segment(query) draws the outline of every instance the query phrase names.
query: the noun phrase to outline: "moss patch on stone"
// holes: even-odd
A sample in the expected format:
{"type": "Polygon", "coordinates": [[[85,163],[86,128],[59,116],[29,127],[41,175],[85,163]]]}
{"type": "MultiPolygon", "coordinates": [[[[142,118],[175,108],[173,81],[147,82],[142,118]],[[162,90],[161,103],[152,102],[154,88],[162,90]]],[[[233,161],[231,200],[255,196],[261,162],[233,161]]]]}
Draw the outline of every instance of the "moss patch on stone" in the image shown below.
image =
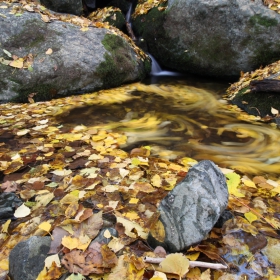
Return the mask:
{"type": "Polygon", "coordinates": [[[256,69],[260,67],[260,66],[264,66],[274,62],[280,59],[280,44],[272,49],[271,45],[267,43],[263,42],[262,42],[259,47],[260,48],[257,48],[254,54],[253,63],[254,69],[256,69]]]}
{"type": "Polygon", "coordinates": [[[271,115],[271,107],[280,110],[280,102],[279,93],[271,93],[259,92],[257,93],[251,92],[244,94],[245,91],[247,91],[248,87],[247,87],[243,89],[232,99],[232,103],[236,105],[248,113],[256,116],[260,116],[263,117],[267,115],[271,115]]]}
{"type": "Polygon", "coordinates": [[[131,55],[131,51],[130,47],[126,41],[119,36],[111,34],[106,34],[102,42],[105,48],[109,53],[105,53],[104,57],[105,59],[97,68],[97,74],[101,79],[103,83],[104,87],[108,88],[117,86],[121,85],[124,81],[134,70],[136,65],[133,62],[131,55]]]}
{"type": "Polygon", "coordinates": [[[255,26],[260,25],[266,27],[276,26],[278,25],[278,21],[276,19],[272,19],[268,17],[260,15],[255,15],[251,17],[249,21],[252,26],[255,26]]]}
{"type": "MultiPolygon", "coordinates": [[[[57,96],[58,88],[57,89],[54,85],[50,85],[45,84],[41,85],[38,85],[34,87],[32,92],[36,93],[36,94],[33,98],[36,102],[41,101],[47,101],[52,99],[61,97],[62,96],[57,96]]],[[[14,91],[18,92],[18,95],[10,101],[13,101],[11,102],[27,103],[28,101],[28,97],[31,92],[30,93],[30,89],[23,89],[25,88],[19,89],[18,88],[14,91]]]]}

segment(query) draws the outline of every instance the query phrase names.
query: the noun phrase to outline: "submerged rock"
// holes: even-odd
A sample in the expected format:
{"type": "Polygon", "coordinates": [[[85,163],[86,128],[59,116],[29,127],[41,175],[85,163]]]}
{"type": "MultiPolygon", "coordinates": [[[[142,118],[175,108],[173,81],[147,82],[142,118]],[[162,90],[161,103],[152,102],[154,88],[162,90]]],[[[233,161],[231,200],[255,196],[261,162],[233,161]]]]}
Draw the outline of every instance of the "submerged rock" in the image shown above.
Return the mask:
{"type": "Polygon", "coordinates": [[[147,42],[149,51],[158,61],[161,65],[181,72],[189,72],[202,75],[222,77],[239,76],[240,72],[252,71],[261,65],[265,65],[280,58],[280,39],[278,35],[280,31],[280,15],[266,7],[261,0],[250,1],[246,0],[234,0],[230,1],[224,0],[168,0],[167,9],[163,12],[156,7],[144,15],[138,14],[133,22],[136,33],[147,42]]]}
{"type": "Polygon", "coordinates": [[[13,7],[6,9],[1,9],[0,34],[0,103],[11,101],[28,102],[28,94],[36,93],[33,99],[37,101],[61,97],[68,95],[86,93],[105,88],[115,87],[125,83],[141,80],[150,72],[150,59],[134,45],[114,30],[90,26],[87,31],[82,31],[80,26],[67,22],[56,20],[47,23],[42,20],[40,13],[31,13],[24,10],[20,17],[10,13],[13,7]],[[18,64],[16,68],[8,65],[12,60],[9,53],[23,59],[23,68],[18,64]]]}
{"type": "Polygon", "coordinates": [[[160,218],[165,230],[165,238],[164,242],[157,241],[150,232],[148,242],[154,247],[158,245],[165,247],[168,251],[173,252],[180,251],[190,246],[199,242],[204,239],[215,224],[227,206],[228,200],[228,190],[225,177],[217,166],[212,162],[208,160],[204,160],[192,167],[189,171],[185,179],[178,184],[162,201],[158,209],[160,213],[160,218]]]}
{"type": "Polygon", "coordinates": [[[40,0],[41,4],[48,8],[49,9],[55,11],[55,12],[66,13],[77,15],[81,15],[83,11],[83,5],[82,0],[58,0],[60,1],[54,0],[40,0]]]}
{"type": "Polygon", "coordinates": [[[12,280],[32,280],[36,279],[38,275],[44,267],[44,262],[50,247],[51,239],[50,237],[46,237],[32,236],[27,240],[23,242],[18,243],[12,250],[9,256],[9,275],[12,280]]]}

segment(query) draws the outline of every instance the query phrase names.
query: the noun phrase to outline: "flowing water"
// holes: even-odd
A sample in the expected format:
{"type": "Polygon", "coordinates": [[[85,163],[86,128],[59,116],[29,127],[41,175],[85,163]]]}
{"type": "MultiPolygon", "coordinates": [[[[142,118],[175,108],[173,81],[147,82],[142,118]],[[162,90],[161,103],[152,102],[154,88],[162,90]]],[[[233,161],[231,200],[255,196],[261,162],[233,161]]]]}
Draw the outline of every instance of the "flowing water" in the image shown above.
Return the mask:
{"type": "Polygon", "coordinates": [[[198,160],[209,159],[223,167],[233,168],[247,174],[280,173],[280,130],[268,124],[257,121],[256,117],[246,115],[239,110],[228,104],[222,98],[228,83],[220,83],[199,79],[180,77],[169,79],[165,77],[143,83],[137,83],[110,90],[102,91],[97,94],[93,105],[74,108],[68,111],[68,116],[63,115],[63,123],[71,127],[82,124],[98,128],[102,128],[125,133],[127,137],[127,144],[121,147],[129,151],[135,147],[146,145],[151,146],[153,155],[170,159],[174,159],[178,157],[190,157],[198,160]]]}

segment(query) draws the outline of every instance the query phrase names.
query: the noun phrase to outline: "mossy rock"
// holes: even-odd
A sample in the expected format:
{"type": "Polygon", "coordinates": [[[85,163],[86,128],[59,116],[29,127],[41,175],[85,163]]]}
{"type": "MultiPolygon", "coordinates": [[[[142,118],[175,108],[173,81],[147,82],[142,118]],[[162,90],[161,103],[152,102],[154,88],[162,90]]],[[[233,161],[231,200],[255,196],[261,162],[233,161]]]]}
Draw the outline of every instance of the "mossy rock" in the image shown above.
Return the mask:
{"type": "Polygon", "coordinates": [[[97,69],[97,74],[101,79],[105,88],[108,88],[118,86],[122,83],[130,80],[131,76],[133,76],[135,71],[140,71],[139,75],[140,79],[144,78],[148,74],[150,70],[150,63],[144,60],[144,69],[139,67],[143,62],[139,62],[139,65],[135,60],[135,53],[127,41],[121,37],[111,34],[106,34],[102,42],[105,48],[108,52],[104,54],[105,61],[100,64],[97,69]]]}
{"type": "Polygon", "coordinates": [[[280,92],[278,93],[257,92],[246,92],[248,91],[248,87],[246,87],[238,92],[232,100],[232,103],[236,105],[249,114],[257,116],[264,117],[268,115],[272,116],[271,111],[272,107],[280,111],[280,92]]]}

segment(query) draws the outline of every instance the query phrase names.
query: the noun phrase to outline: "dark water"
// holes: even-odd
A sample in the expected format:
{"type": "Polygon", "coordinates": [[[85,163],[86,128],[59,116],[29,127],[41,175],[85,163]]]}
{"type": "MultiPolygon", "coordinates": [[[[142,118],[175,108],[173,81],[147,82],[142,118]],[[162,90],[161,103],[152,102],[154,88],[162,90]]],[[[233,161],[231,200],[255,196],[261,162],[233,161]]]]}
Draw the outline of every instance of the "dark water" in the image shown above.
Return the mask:
{"type": "Polygon", "coordinates": [[[222,98],[230,82],[219,82],[208,79],[180,76],[167,77],[163,76],[152,77],[141,83],[137,83],[98,93],[94,105],[76,108],[69,111],[68,116],[63,116],[63,122],[70,126],[82,124],[88,126],[107,129],[114,131],[123,132],[127,135],[127,144],[121,148],[128,150],[144,145],[151,146],[153,155],[171,159],[178,157],[191,157],[198,160],[205,159],[210,159],[223,167],[234,168],[248,174],[273,173],[277,174],[280,170],[280,131],[271,125],[262,123],[255,118],[244,114],[233,108],[222,98]]]}

